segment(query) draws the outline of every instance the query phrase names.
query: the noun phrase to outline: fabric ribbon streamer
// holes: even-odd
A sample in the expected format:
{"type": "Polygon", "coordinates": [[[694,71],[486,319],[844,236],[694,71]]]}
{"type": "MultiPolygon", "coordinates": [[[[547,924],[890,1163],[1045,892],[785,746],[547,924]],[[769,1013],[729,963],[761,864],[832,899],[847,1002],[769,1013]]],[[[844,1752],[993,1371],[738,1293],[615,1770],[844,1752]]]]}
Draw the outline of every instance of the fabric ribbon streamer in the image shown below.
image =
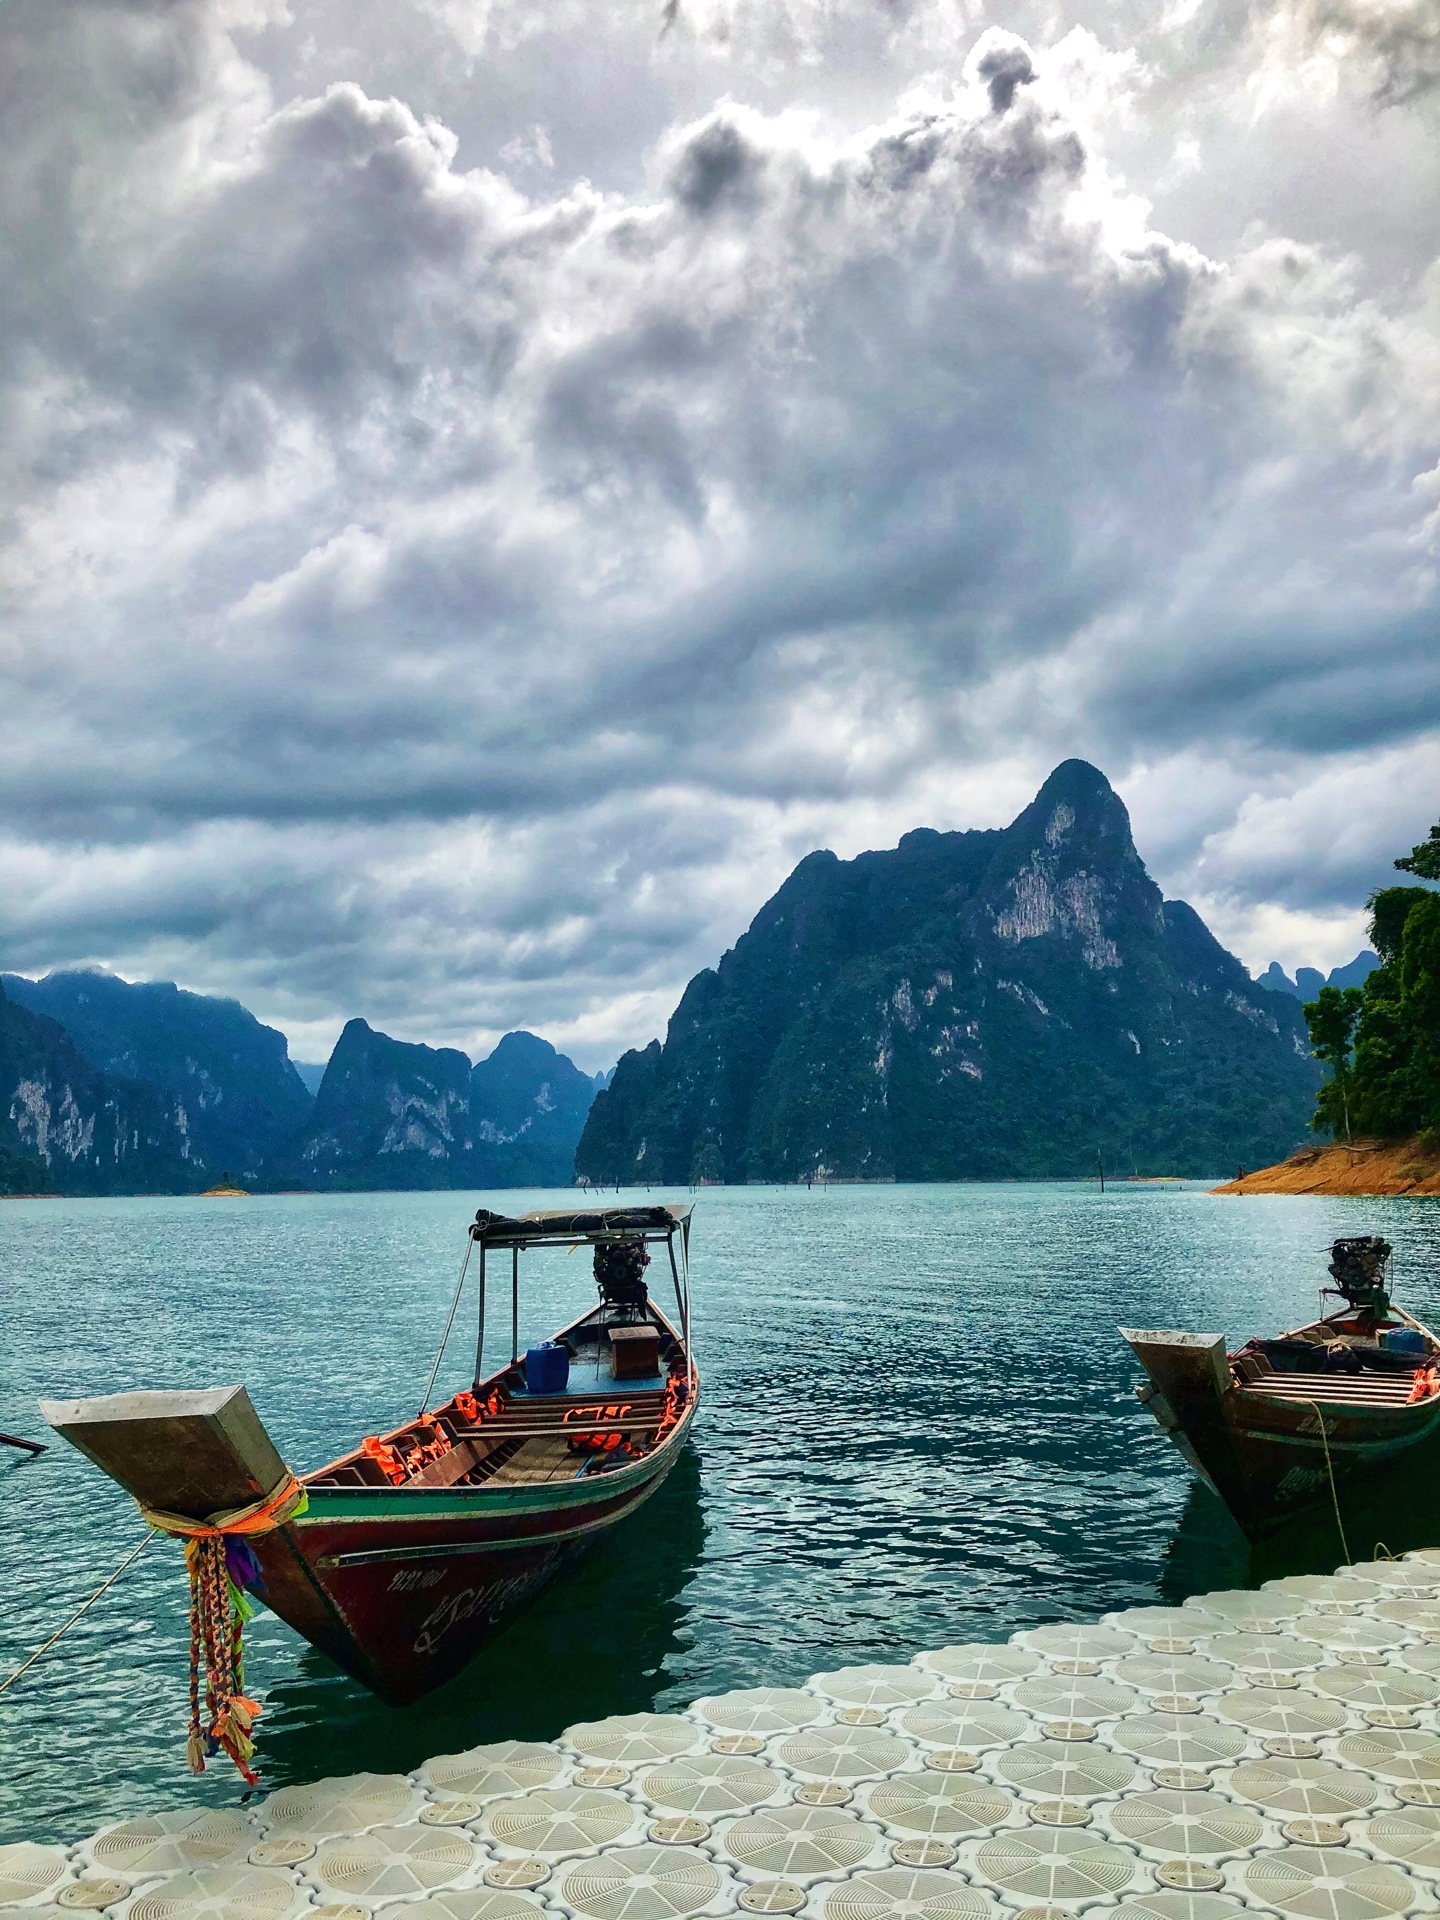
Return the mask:
{"type": "Polygon", "coordinates": [[[250,1762],[255,1748],[250,1732],[262,1708],[244,1692],[243,1629],[256,1610],[249,1592],[262,1584],[261,1568],[247,1540],[274,1531],[305,1509],[308,1502],[304,1487],[289,1473],[274,1491],[248,1506],[215,1514],[205,1521],[141,1506],[141,1515],[153,1529],[183,1540],[190,1583],[190,1720],[186,1755],[192,1773],[204,1773],[206,1759],[224,1750],[249,1785],[259,1784],[250,1762]],[[202,1722],[200,1675],[205,1675],[205,1708],[202,1722]]]}

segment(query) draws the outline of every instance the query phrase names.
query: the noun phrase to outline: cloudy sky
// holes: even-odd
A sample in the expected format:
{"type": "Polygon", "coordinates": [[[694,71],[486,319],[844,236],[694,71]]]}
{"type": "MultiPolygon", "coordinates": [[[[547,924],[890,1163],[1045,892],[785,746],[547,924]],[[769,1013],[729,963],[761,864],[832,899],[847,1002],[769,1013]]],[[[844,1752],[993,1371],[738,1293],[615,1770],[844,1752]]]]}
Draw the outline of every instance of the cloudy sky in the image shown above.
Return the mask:
{"type": "Polygon", "coordinates": [[[1149,867],[1249,963],[1336,964],[1359,947],[1363,895],[1440,813],[1440,12],[1431,0],[565,0],[561,0],[8,0],[0,9],[0,335],[5,965],[30,973],[81,963],[237,995],[317,1058],[352,1013],[402,1037],[483,1050],[508,1026],[532,1026],[594,1069],[662,1028],[684,979],[719,955],[804,851],[890,845],[908,827],[1004,824],[1063,756],[1095,760],[1125,796],[1149,867]]]}

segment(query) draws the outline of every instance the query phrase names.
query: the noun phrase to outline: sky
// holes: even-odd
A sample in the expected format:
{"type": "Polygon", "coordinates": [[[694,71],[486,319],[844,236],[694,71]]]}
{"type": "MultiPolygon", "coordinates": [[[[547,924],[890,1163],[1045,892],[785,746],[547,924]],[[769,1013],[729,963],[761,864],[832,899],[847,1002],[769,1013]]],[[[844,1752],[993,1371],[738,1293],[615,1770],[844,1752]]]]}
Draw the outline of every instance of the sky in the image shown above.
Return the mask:
{"type": "Polygon", "coordinates": [[[1363,898],[1440,814],[1440,10],[1426,0],[626,0],[6,0],[0,8],[0,754],[0,965],[31,974],[82,964],[238,997],[319,1060],[352,1014],[399,1037],[485,1052],[510,1027],[538,1030],[592,1071],[662,1030],[688,976],[717,958],[806,851],[891,846],[907,828],[1004,825],[1066,756],[1093,760],[1126,800],[1148,868],[1251,967],[1340,964],[1363,944],[1363,898]]]}

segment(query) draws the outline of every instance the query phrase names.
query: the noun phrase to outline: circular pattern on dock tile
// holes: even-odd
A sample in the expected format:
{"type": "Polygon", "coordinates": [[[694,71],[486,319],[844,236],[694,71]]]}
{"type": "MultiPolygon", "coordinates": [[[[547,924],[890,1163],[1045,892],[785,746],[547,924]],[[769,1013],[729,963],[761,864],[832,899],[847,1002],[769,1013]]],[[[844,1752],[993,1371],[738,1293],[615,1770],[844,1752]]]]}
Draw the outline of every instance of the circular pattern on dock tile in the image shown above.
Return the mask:
{"type": "Polygon", "coordinates": [[[369,1905],[397,1898],[415,1898],[456,1880],[474,1868],[483,1858],[461,1832],[418,1825],[382,1827],[325,1841],[306,1874],[324,1890],[369,1905]]]}
{"type": "Polygon", "coordinates": [[[694,1723],[680,1716],[638,1712],[573,1725],[564,1731],[563,1740],[586,1758],[627,1765],[660,1760],[697,1749],[703,1737],[694,1723]]]}
{"type": "Polygon", "coordinates": [[[60,1908],[77,1911],[100,1911],[119,1904],[127,1899],[132,1889],[130,1881],[110,1876],[84,1876],[61,1885],[55,1897],[56,1903],[60,1908]]]}
{"type": "Polygon", "coordinates": [[[1309,1817],[1301,1817],[1285,1823],[1281,1829],[1283,1837],[1288,1841],[1304,1845],[1323,1847],[1343,1846],[1349,1843],[1350,1836],[1346,1829],[1337,1823],[1309,1817]]]}
{"type": "Polygon", "coordinates": [[[1409,1709],[1426,1705],[1440,1698],[1440,1686],[1427,1676],[1391,1666],[1380,1670],[1336,1666],[1322,1668],[1307,1678],[1307,1685],[1325,1696],[1343,1701],[1353,1708],[1398,1708],[1409,1709]]]}
{"type": "Polygon", "coordinates": [[[62,1849],[21,1841],[0,1846],[0,1902],[20,1904],[36,1900],[61,1880],[66,1871],[66,1855],[62,1849]]]}
{"type": "Polygon", "coordinates": [[[486,1887],[477,1887],[437,1893],[422,1901],[400,1904],[386,1909],[385,1920],[535,1920],[547,1911],[540,1902],[521,1893],[486,1887]]]}
{"type": "Polygon", "coordinates": [[[1218,1691],[1233,1684],[1237,1676],[1233,1666],[1194,1655],[1145,1653],[1128,1657],[1117,1662],[1114,1668],[1116,1680],[1151,1694],[1203,1694],[1218,1691]]]}
{"type": "Polygon", "coordinates": [[[1172,1859],[1157,1865],[1154,1870],[1155,1876],[1163,1887],[1185,1891],[1215,1891],[1223,1886],[1223,1875],[1213,1867],[1201,1862],[1184,1859],[1172,1859]]]}
{"type": "Polygon", "coordinates": [[[1339,1759],[1386,1780],[1431,1782],[1440,1781],[1440,1742],[1431,1731],[1368,1728],[1347,1735],[1336,1742],[1335,1751],[1339,1759]]]}
{"type": "Polygon", "coordinates": [[[1385,1591],[1377,1583],[1359,1580],[1342,1575],[1298,1575],[1267,1582],[1262,1590],[1296,1597],[1309,1606],[1324,1604],[1346,1604],[1363,1605],[1380,1599],[1385,1591]]]}
{"type": "Polygon", "coordinates": [[[742,1887],[738,1897],[738,1905],[747,1912],[766,1914],[795,1914],[803,1907],[808,1896],[805,1889],[794,1882],[779,1880],[769,1880],[742,1887]]]}
{"type": "Polygon", "coordinates": [[[629,1770],[617,1765],[594,1764],[577,1768],[571,1784],[588,1788],[618,1788],[628,1783],[631,1777],[629,1770]]]}
{"type": "Polygon", "coordinates": [[[902,1863],[892,1868],[858,1874],[827,1892],[823,1908],[824,1920],[986,1920],[992,1909],[981,1893],[955,1874],[902,1863]]]}
{"type": "Polygon", "coordinates": [[[1054,1719],[1088,1721],[1114,1718],[1130,1711],[1139,1704],[1139,1697],[1133,1688],[1100,1678],[1089,1679],[1052,1675],[1037,1675],[1016,1685],[1013,1696],[1017,1705],[1032,1713],[1054,1719]]]}
{"type": "Polygon", "coordinates": [[[315,1782],[284,1787],[264,1800],[259,1808],[260,1819],[276,1834],[294,1834],[315,1839],[356,1832],[402,1819],[421,1797],[405,1776],[359,1773],[354,1775],[327,1777],[315,1782]]]}
{"type": "Polygon", "coordinates": [[[281,1920],[304,1906],[304,1895],[296,1883],[283,1873],[244,1866],[224,1866],[200,1871],[178,1873],[137,1898],[129,1905],[129,1920],[281,1920]]]}
{"type": "Polygon", "coordinates": [[[1022,1735],[1031,1723],[1026,1715],[1003,1705],[958,1703],[949,1701],[935,1701],[916,1706],[900,1717],[900,1728],[909,1737],[924,1744],[978,1750],[1010,1743],[1022,1735]]]}
{"type": "Polygon", "coordinates": [[[1255,1900],[1306,1920],[1385,1920],[1386,1916],[1403,1913],[1416,1899],[1420,1890],[1401,1869],[1345,1852],[1291,1846],[1278,1852],[1258,1854],[1242,1871],[1243,1884],[1255,1900]]]}
{"type": "Polygon", "coordinates": [[[1372,1805],[1377,1789],[1366,1776],[1323,1760],[1270,1758],[1244,1762],[1233,1770],[1228,1782],[1231,1791],[1238,1797],[1281,1814],[1332,1818],[1358,1812],[1372,1805]]]}
{"type": "Polygon", "coordinates": [[[744,1734],[730,1734],[716,1737],[708,1743],[708,1750],[714,1753],[736,1756],[758,1756],[764,1752],[765,1742],[758,1735],[744,1734]]]}
{"type": "Polygon", "coordinates": [[[721,1831],[717,1844],[740,1868],[784,1878],[806,1880],[841,1872],[859,1865],[876,1851],[880,1836],[863,1822],[845,1811],[793,1805],[764,1810],[737,1820],[721,1831]]]}
{"type": "Polygon", "coordinates": [[[1414,1728],[1419,1724],[1414,1713],[1406,1709],[1396,1708],[1369,1708],[1364,1710],[1362,1717],[1368,1726],[1392,1728],[1414,1728]]]}
{"type": "Polygon", "coordinates": [[[638,1782],[639,1792],[656,1807],[672,1808],[687,1814],[722,1815],[753,1809],[783,1792],[788,1784],[775,1770],[745,1758],[706,1753],[667,1762],[645,1773],[638,1782]]]}
{"type": "Polygon", "coordinates": [[[1378,1814],[1365,1824],[1362,1834],[1366,1844],[1374,1851],[1433,1873],[1440,1872],[1440,1808],[1407,1808],[1378,1814]]]}
{"type": "Polygon", "coordinates": [[[838,1724],[855,1727],[878,1727],[884,1724],[887,1715],[878,1708],[870,1707],[851,1706],[838,1709],[834,1717],[838,1724]]]}
{"type": "Polygon", "coordinates": [[[1225,1694],[1213,1703],[1214,1711],[1225,1719],[1262,1736],[1313,1738],[1346,1725],[1349,1717],[1344,1707],[1307,1690],[1279,1690],[1258,1687],[1238,1689],[1225,1694]]]}
{"type": "MultiPolygon", "coordinates": [[[[421,1824],[437,1827],[457,1827],[470,1824],[482,1815],[486,1803],[477,1799],[456,1797],[429,1804],[420,1809],[418,1819],[421,1824]]],[[[292,1842],[280,1842],[281,1846],[299,1844],[292,1842]]]]}
{"type": "Polygon", "coordinates": [[[1297,1636],[1329,1649],[1352,1651],[1382,1652],[1402,1646],[1409,1637],[1404,1629],[1396,1625],[1359,1616],[1335,1616],[1308,1613],[1289,1623],[1289,1630],[1297,1636]]]}
{"type": "Polygon", "coordinates": [[[1440,1645],[1434,1644],[1408,1646],[1396,1651],[1395,1659],[1418,1674],[1429,1676],[1440,1676],[1440,1645]]]}
{"type": "Polygon", "coordinates": [[[1392,1788],[1395,1798],[1407,1806],[1432,1808],[1440,1807],[1440,1784],[1434,1783],[1417,1782],[1397,1784],[1392,1788]]]}
{"type": "Polygon", "coordinates": [[[1010,1795],[986,1783],[960,1775],[906,1773],[863,1789],[862,1801],[870,1817],[903,1832],[935,1836],[966,1836],[991,1829],[1016,1814],[1019,1803],[1010,1795]]]}
{"type": "Polygon", "coordinates": [[[1152,1778],[1156,1786],[1180,1791],[1193,1792],[1208,1791],[1214,1786],[1211,1777],[1203,1768],[1181,1767],[1157,1767],[1152,1770],[1152,1778]]]}
{"type": "Polygon", "coordinates": [[[1105,1624],[1131,1633],[1145,1641],[1181,1639],[1189,1641],[1201,1634],[1219,1629],[1223,1623],[1218,1615],[1208,1615],[1197,1607],[1152,1607],[1136,1608],[1104,1615],[1105,1624]]]}
{"type": "Polygon", "coordinates": [[[1073,1905],[1117,1893],[1134,1879],[1139,1863],[1128,1851],[1091,1833],[1062,1828],[1029,1828],[1006,1831],[981,1844],[975,1855],[978,1873],[1008,1891],[1048,1903],[1073,1905]]]}
{"type": "Polygon", "coordinates": [[[1097,1738],[1096,1728],[1087,1722],[1068,1720],[1055,1720],[1042,1723],[1040,1731],[1044,1738],[1061,1742],[1086,1742],[1097,1738]]]}
{"type": "Polygon", "coordinates": [[[1148,1893],[1134,1896],[1112,1911],[1109,1920],[1230,1920],[1249,1911],[1235,1898],[1226,1894],[1199,1892],[1164,1891],[1157,1894],[1148,1893]]]}
{"type": "Polygon", "coordinates": [[[670,1846],[678,1845],[695,1846],[707,1840],[711,1834],[710,1825],[705,1821],[689,1815],[664,1817],[652,1823],[647,1830],[647,1839],[653,1843],[670,1846]]]}
{"type": "Polygon", "coordinates": [[[1381,1601],[1373,1610],[1378,1618],[1427,1633],[1440,1633],[1440,1599],[1401,1598],[1381,1601]]]}
{"type": "Polygon", "coordinates": [[[913,1666],[871,1664],[847,1667],[811,1675],[807,1688],[843,1705],[888,1709],[917,1702],[934,1694],[936,1689],[935,1677],[913,1666]]]}
{"type": "Polygon", "coordinates": [[[952,1681],[1003,1684],[1036,1672],[1042,1664],[1039,1655],[1013,1645],[993,1645],[982,1643],[966,1643],[921,1654],[915,1664],[952,1681]]]}
{"type": "Polygon", "coordinates": [[[1301,1640],[1287,1633],[1261,1635],[1251,1632],[1235,1631],[1215,1635],[1208,1643],[1208,1653],[1247,1672],[1280,1672],[1295,1673],[1320,1666],[1326,1658],[1323,1650],[1313,1642],[1301,1640]]]}
{"type": "Polygon", "coordinates": [[[300,1864],[312,1857],[316,1851],[315,1843],[296,1837],[261,1841],[251,1848],[246,1857],[250,1864],[257,1867],[286,1869],[300,1864]]]}
{"type": "Polygon", "coordinates": [[[1440,1588],[1440,1566],[1413,1558],[1398,1561],[1374,1561],[1355,1564],[1344,1570],[1348,1575],[1360,1580],[1377,1583],[1393,1593],[1404,1592],[1424,1595],[1433,1594],[1440,1588]]]}
{"type": "Polygon", "coordinates": [[[744,1735],[769,1735],[796,1730],[813,1724],[821,1718],[825,1710],[824,1701],[798,1688],[760,1687],[737,1690],[704,1698],[695,1703],[693,1711],[711,1726],[744,1735]]]}
{"type": "Polygon", "coordinates": [[[1085,1660],[1057,1657],[1050,1658],[1048,1665],[1051,1673],[1074,1676],[1095,1677],[1101,1673],[1101,1663],[1097,1660],[1085,1660]]]}
{"type": "Polygon", "coordinates": [[[994,1763],[998,1776],[1024,1793],[1037,1798],[1088,1799],[1123,1790],[1134,1777],[1135,1765],[1129,1758],[1100,1747],[1042,1741],[1023,1744],[1002,1753],[994,1763]]]}
{"type": "MultiPolygon", "coordinates": [[[[1233,1626],[1240,1626],[1251,1621],[1278,1622],[1304,1612],[1307,1603],[1304,1597],[1274,1587],[1259,1590],[1243,1589],[1223,1590],[1195,1597],[1193,1610],[1202,1611],[1233,1626]]],[[[1187,1601],[1184,1610],[1191,1610],[1191,1603],[1187,1601]]]]}
{"type": "Polygon", "coordinates": [[[677,1916],[696,1913],[712,1903],[722,1889],[722,1876],[714,1864],[698,1851],[650,1844],[608,1852],[570,1867],[561,1879],[555,1896],[575,1914],[594,1920],[677,1920],[677,1916]]]}
{"type": "Polygon", "coordinates": [[[487,1887],[504,1890],[537,1888],[550,1877],[551,1869],[548,1863],[537,1859],[519,1857],[497,1861],[486,1867],[482,1876],[487,1887]]]}
{"type": "Polygon", "coordinates": [[[1170,1857],[1199,1855],[1209,1858],[1248,1851],[1262,1839],[1265,1825],[1251,1809],[1225,1800],[1210,1792],[1187,1792],[1162,1789],[1123,1798],[1108,1810],[1107,1821],[1118,1837],[1141,1848],[1170,1857]]]}
{"type": "Polygon", "coordinates": [[[1320,1758],[1321,1750],[1315,1741],[1306,1737],[1292,1735],[1267,1737],[1261,1741],[1262,1751],[1268,1756],[1292,1758],[1320,1758]]]}
{"type": "Polygon", "coordinates": [[[98,1832],[85,1850],[96,1867],[136,1879],[147,1875],[225,1865],[242,1857],[255,1837],[251,1826],[240,1814],[227,1809],[190,1808],[124,1821],[98,1832]]]}
{"type": "Polygon", "coordinates": [[[835,1807],[849,1804],[854,1798],[854,1790],[834,1781],[811,1781],[799,1783],[792,1796],[797,1803],[816,1807],[835,1807]]]}
{"type": "Polygon", "coordinates": [[[1109,1731],[1113,1744],[1150,1762],[1171,1765],[1212,1766],[1237,1757],[1248,1743],[1244,1734],[1208,1715],[1177,1715],[1154,1713],[1130,1717],[1109,1731]]]}
{"type": "Polygon", "coordinates": [[[635,1828],[641,1816],[635,1805],[614,1791],[570,1787],[541,1789],[515,1799],[490,1804],[480,1824],[480,1832],[503,1851],[551,1859],[586,1852],[615,1842],[635,1828]]]}
{"type": "Polygon", "coordinates": [[[1116,1628],[1082,1623],[1062,1623],[1026,1630],[1013,1636],[1011,1644],[1046,1655],[1078,1660],[1101,1660],[1118,1657],[1137,1648],[1137,1638],[1133,1633],[1116,1628]]]}
{"type": "Polygon", "coordinates": [[[826,1726],[801,1731],[780,1743],[777,1756],[782,1765],[799,1774],[815,1778],[853,1780],[897,1770],[912,1758],[911,1749],[891,1734],[873,1729],[838,1726],[826,1726]]]}
{"type": "Polygon", "coordinates": [[[1094,1817],[1092,1809],[1079,1802],[1062,1799],[1036,1801],[1026,1808],[1030,1819],[1036,1825],[1052,1827],[1083,1827],[1091,1824],[1094,1817]]]}
{"type": "Polygon", "coordinates": [[[906,1840],[895,1843],[892,1849],[892,1856],[897,1866],[930,1869],[944,1868],[953,1864],[957,1856],[955,1847],[948,1842],[933,1840],[906,1840]]]}
{"type": "Polygon", "coordinates": [[[979,1765],[979,1756],[971,1750],[954,1748],[940,1748],[925,1752],[922,1757],[924,1768],[944,1774],[961,1774],[975,1771],[979,1765]]]}
{"type": "Polygon", "coordinates": [[[946,1684],[946,1694],[948,1698],[972,1702],[986,1702],[995,1700],[998,1695],[998,1688],[994,1685],[986,1682],[972,1681],[954,1681],[946,1684]]]}
{"type": "Polygon", "coordinates": [[[756,1880],[755,1885],[739,1889],[739,1904],[749,1914],[797,1914],[808,1898],[804,1889],[791,1880],[756,1880]]]}
{"type": "Polygon", "coordinates": [[[539,1743],[504,1741],[477,1746],[464,1752],[442,1755],[430,1760],[418,1769],[417,1778],[438,1792],[481,1800],[513,1794],[552,1784],[566,1768],[566,1758],[554,1747],[539,1743]]]}

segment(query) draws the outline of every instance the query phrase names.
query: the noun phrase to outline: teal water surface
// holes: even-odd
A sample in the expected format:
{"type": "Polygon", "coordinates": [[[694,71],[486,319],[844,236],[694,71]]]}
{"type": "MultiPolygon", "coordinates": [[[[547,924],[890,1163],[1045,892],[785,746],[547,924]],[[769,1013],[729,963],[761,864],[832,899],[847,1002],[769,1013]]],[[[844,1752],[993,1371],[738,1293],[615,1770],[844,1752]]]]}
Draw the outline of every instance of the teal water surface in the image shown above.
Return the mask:
{"type": "MultiPolygon", "coordinates": [[[[1126,1185],[1107,1191],[1059,1185],[708,1189],[697,1199],[692,1261],[704,1401],[691,1448],[659,1496],[538,1602],[448,1687],[404,1711],[382,1706],[267,1614],[249,1630],[249,1679],[264,1701],[258,1757],[266,1788],[334,1772],[408,1770],[425,1757],[502,1736],[551,1737],[577,1718],[679,1704],[726,1687],[798,1682],[817,1669],[913,1654],[917,1649],[1267,1577],[1214,1501],[1197,1489],[1132,1392],[1139,1373],[1115,1325],[1184,1326],[1243,1337],[1310,1318],[1332,1237],[1380,1230],[1396,1244],[1400,1299],[1423,1319],[1440,1322],[1440,1205],[1423,1202],[1214,1197],[1198,1187],[1126,1185]]],[[[14,1202],[0,1207],[5,1280],[0,1429],[36,1435],[35,1397],[243,1382],[289,1464],[303,1472],[414,1410],[435,1350],[471,1211],[482,1201],[516,1211],[548,1196],[510,1193],[14,1202]]],[[[70,1635],[0,1699],[0,1838],[74,1839],[127,1812],[242,1798],[244,1784],[220,1762],[198,1781],[184,1771],[187,1669],[186,1591],[178,1547],[158,1539],[70,1635]]],[[[7,1673],[81,1602],[143,1534],[129,1499],[64,1443],[38,1458],[0,1460],[0,1673],[7,1673]]],[[[546,1252],[529,1258],[521,1339],[543,1335],[592,1297],[586,1258],[546,1252]]],[[[1332,1524],[1315,1526],[1284,1564],[1330,1565],[1342,1558],[1332,1524]]],[[[473,1301],[441,1378],[447,1392],[468,1378],[473,1301]]]]}

